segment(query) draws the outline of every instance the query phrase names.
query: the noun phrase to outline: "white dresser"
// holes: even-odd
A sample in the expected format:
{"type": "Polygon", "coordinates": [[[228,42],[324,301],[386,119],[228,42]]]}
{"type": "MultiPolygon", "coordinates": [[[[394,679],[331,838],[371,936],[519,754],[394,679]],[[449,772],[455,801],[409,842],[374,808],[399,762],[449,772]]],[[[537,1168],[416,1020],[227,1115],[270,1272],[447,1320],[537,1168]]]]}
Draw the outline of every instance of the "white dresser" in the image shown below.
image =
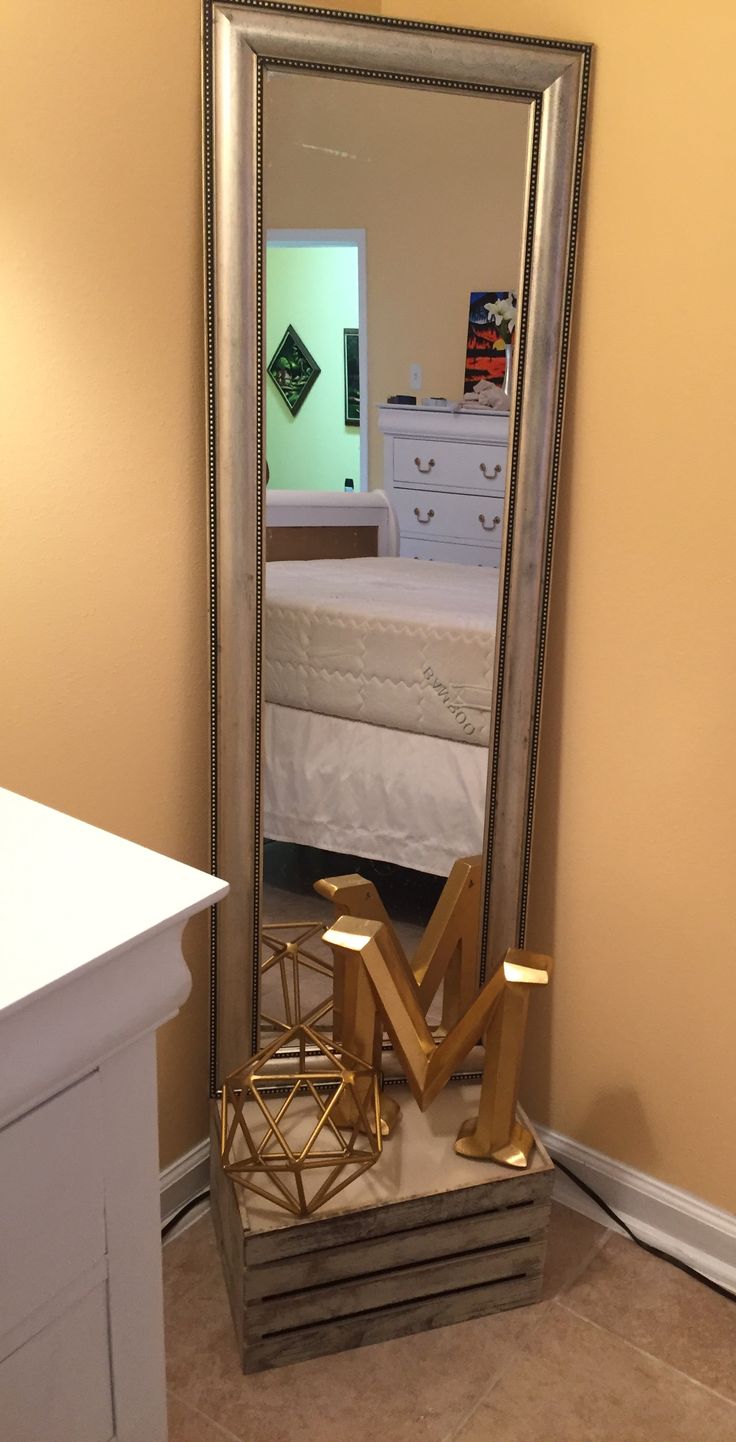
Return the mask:
{"type": "Polygon", "coordinates": [[[186,919],[223,895],[228,887],[213,877],[0,789],[0,1439],[11,1442],[166,1442],[155,1051],[155,1029],[180,1008],[192,985],[179,945],[186,919]]]}
{"type": "Polygon", "coordinates": [[[509,414],[451,412],[398,405],[383,405],[378,407],[380,429],[384,437],[384,487],[395,509],[400,533],[400,555],[419,558],[498,567],[500,559],[508,447],[509,414]]]}

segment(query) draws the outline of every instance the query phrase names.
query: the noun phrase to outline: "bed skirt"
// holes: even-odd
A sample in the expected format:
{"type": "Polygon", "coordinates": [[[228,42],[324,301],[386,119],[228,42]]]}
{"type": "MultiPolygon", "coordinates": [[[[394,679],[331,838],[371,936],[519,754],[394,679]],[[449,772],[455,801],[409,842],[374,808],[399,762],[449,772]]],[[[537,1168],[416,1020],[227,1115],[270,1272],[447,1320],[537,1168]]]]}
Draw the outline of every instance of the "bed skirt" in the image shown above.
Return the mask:
{"type": "Polygon", "coordinates": [[[315,713],[268,703],[265,709],[264,835],[269,838],[392,863],[446,877],[456,859],[482,851],[488,755],[485,747],[315,713]]]}

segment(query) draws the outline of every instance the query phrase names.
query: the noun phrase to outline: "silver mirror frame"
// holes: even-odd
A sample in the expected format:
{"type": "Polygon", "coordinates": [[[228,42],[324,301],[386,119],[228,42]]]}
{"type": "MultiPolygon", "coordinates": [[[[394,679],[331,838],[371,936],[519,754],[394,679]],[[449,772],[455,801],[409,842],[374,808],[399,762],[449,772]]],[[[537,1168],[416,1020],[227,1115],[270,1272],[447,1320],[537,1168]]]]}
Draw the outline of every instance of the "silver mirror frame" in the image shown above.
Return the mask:
{"type": "Polygon", "coordinates": [[[263,698],[259,662],[262,638],[265,473],[262,340],[263,243],[261,154],[264,69],[268,66],[498,95],[525,104],[531,109],[527,200],[511,426],[512,447],[502,553],[487,806],[481,978],[496,967],[507,947],[524,945],[545,647],[591,46],[249,0],[203,0],[204,184],[208,454],[211,579],[211,759],[212,871],[229,879],[231,891],[211,921],[211,1095],[219,1094],[224,1077],[259,1045],[257,1009],[262,842],[261,747],[263,698]]]}

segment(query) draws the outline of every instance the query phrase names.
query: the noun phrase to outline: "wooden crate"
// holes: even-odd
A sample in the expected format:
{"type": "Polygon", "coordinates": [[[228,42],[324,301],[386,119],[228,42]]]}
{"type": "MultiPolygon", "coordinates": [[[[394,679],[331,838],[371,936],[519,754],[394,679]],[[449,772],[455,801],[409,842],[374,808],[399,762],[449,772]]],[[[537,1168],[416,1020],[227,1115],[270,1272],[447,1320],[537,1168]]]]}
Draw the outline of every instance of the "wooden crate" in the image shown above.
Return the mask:
{"type": "Polygon", "coordinates": [[[540,1296],[554,1168],[539,1141],[528,1169],[522,1173],[457,1157],[451,1146],[461,1122],[477,1108],[477,1087],[449,1086],[424,1116],[403,1090],[391,1089],[402,1106],[402,1121],[377,1164],[312,1218],[298,1220],[236,1187],[222,1171],[219,1160],[219,1103],[212,1103],[212,1211],[244,1371],[250,1373],[405,1335],[532,1303],[540,1296]]]}

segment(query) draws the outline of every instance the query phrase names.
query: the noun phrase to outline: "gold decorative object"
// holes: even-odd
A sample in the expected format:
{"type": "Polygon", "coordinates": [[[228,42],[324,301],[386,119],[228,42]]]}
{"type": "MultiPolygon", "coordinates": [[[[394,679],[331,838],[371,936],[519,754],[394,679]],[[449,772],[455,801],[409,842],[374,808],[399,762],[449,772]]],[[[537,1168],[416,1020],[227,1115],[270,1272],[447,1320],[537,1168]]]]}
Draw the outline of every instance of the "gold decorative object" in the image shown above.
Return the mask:
{"type": "MultiPolygon", "coordinates": [[[[443,987],[441,1032],[447,1032],[463,1014],[474,997],[477,984],[477,966],[480,913],[480,890],[482,857],[475,856],[457,860],[454,864],[417,949],[410,962],[406,956],[374,884],[357,874],[323,879],[315,883],[314,891],[332,902],[336,916],[346,915],[383,922],[390,937],[393,949],[411,969],[418,984],[421,1003],[425,1015],[441,983],[443,987]]],[[[340,976],[338,966],[335,972],[335,1006],[339,1008],[340,976]]]]}
{"type": "MultiPolygon", "coordinates": [[[[550,957],[514,949],[507,951],[502,966],[475,995],[480,859],[470,858],[456,863],[412,962],[408,962],[375,888],[357,874],[318,882],[316,889],[346,911],[322,939],[332,946],[335,963],[334,1037],[379,1068],[384,1024],[404,1068],[411,1092],[422,1110],[428,1106],[482,1035],[485,1039],[486,1052],[478,1118],[463,1124],[454,1148],[461,1155],[526,1168],[533,1144],[531,1133],[517,1122],[518,1087],[530,987],[548,983],[553,965],[550,957]],[[446,983],[443,1010],[444,1036],[438,1041],[426,1021],[426,1010],[443,977],[446,983]]],[[[342,1125],[356,1118],[350,1098],[341,1100],[339,1116],[342,1125]]],[[[394,1110],[381,1118],[385,1135],[397,1118],[394,1110]]]]}
{"type": "Polygon", "coordinates": [[[224,1171],[236,1183],[297,1216],[309,1216],[376,1162],[382,1150],[378,1077],[371,1066],[302,1022],[288,1030],[225,1079],[222,1096],[221,1158],[224,1171]],[[342,1107],[351,1120],[337,1123],[342,1107]],[[274,1088],[286,1094],[274,1096],[274,1088]]]}
{"type": "Polygon", "coordinates": [[[315,1028],[332,1012],[333,969],[331,960],[319,956],[305,944],[315,935],[321,935],[325,929],[323,922],[295,921],[265,924],[260,935],[265,953],[261,963],[261,1034],[285,1033],[300,1022],[315,1028]]]}

